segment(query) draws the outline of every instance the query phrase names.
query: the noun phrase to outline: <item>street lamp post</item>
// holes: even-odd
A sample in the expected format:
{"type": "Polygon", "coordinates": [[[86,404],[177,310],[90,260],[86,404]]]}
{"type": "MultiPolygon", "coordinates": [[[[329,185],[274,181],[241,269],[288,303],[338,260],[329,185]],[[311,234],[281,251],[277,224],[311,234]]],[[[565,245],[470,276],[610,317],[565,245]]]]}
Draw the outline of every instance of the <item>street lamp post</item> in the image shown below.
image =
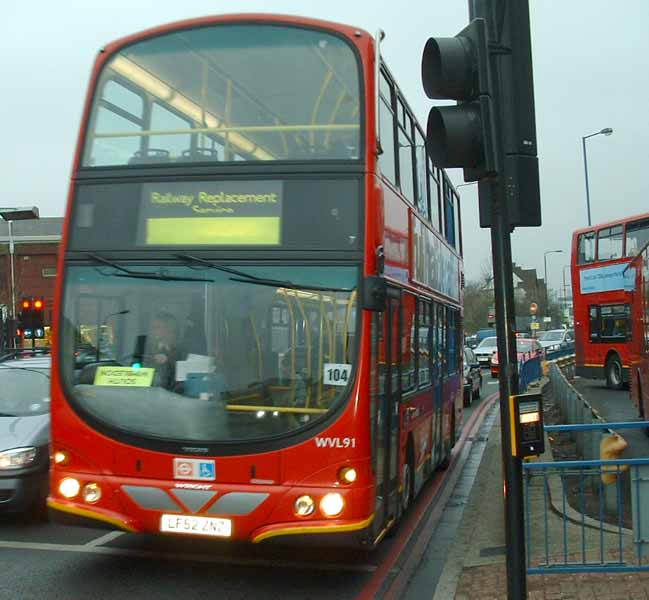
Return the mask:
{"type": "Polygon", "coordinates": [[[567,315],[568,324],[570,319],[570,304],[568,300],[567,293],[566,276],[565,278],[566,269],[570,269],[570,265],[564,265],[562,270],[563,282],[563,294],[564,314],[567,315]]]}
{"type": "Polygon", "coordinates": [[[586,143],[586,139],[602,134],[608,136],[609,136],[613,133],[613,129],[609,128],[605,128],[599,131],[582,137],[582,143],[585,179],[586,196],[587,208],[588,226],[592,225],[591,224],[591,215],[589,194],[588,173],[587,162],[586,143]]]}
{"type": "MultiPolygon", "coordinates": [[[[15,253],[13,233],[13,221],[18,220],[30,220],[39,218],[39,211],[37,207],[0,207],[0,216],[7,222],[8,227],[10,265],[11,307],[11,339],[13,340],[15,336],[16,307],[15,288],[15,253]]],[[[12,341],[12,347],[15,342],[12,341]]]]}
{"type": "Polygon", "coordinates": [[[545,316],[549,317],[549,310],[548,291],[547,268],[547,255],[553,253],[562,253],[564,250],[552,250],[544,252],[544,272],[545,294],[545,316]]]}

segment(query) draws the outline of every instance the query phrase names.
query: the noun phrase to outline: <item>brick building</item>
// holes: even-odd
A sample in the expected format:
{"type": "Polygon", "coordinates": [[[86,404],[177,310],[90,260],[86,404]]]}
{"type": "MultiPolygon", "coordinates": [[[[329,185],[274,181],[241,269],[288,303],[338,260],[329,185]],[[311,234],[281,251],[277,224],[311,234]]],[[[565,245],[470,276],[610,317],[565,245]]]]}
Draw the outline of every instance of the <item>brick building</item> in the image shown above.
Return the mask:
{"type": "MultiPolygon", "coordinates": [[[[14,270],[16,313],[20,312],[19,302],[24,297],[41,297],[45,299],[44,321],[47,326],[51,323],[52,307],[55,288],[57,254],[62,231],[63,218],[48,217],[35,220],[13,221],[12,234],[14,245],[14,270]]],[[[11,287],[11,264],[9,230],[8,223],[0,220],[0,308],[5,318],[11,317],[12,292],[11,287]]]]}

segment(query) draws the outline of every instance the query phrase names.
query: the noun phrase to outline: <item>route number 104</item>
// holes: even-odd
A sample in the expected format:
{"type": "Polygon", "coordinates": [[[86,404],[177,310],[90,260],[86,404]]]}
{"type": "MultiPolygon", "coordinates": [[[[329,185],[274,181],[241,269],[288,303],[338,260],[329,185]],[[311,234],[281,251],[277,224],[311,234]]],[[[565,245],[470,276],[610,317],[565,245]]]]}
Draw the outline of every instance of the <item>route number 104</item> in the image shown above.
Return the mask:
{"type": "Polygon", "coordinates": [[[351,364],[331,363],[324,363],[323,382],[325,385],[346,386],[350,380],[351,368],[351,364]]]}

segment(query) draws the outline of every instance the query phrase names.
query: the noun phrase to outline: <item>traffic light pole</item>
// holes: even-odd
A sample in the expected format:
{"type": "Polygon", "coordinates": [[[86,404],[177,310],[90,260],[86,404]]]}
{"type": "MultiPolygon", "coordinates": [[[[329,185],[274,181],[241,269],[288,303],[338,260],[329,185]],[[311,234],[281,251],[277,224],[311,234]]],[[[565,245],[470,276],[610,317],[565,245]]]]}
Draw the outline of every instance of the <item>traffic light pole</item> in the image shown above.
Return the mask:
{"type": "Polygon", "coordinates": [[[513,454],[509,397],[519,392],[515,327],[515,308],[513,286],[510,231],[502,186],[503,178],[499,177],[497,182],[479,182],[479,192],[483,201],[483,194],[488,195],[491,206],[491,232],[495,301],[497,341],[500,366],[499,380],[500,400],[502,466],[504,483],[504,512],[508,599],[513,600],[527,599],[526,574],[526,557],[524,531],[524,503],[522,483],[522,460],[513,454]]]}
{"type": "Polygon", "coordinates": [[[434,164],[442,168],[463,168],[465,181],[479,181],[480,225],[491,229],[498,353],[500,358],[500,401],[508,598],[514,600],[526,599],[526,564],[522,464],[512,445],[510,397],[518,394],[518,381],[512,263],[510,234],[513,227],[541,226],[541,217],[528,0],[468,0],[470,23],[453,38],[432,37],[427,40],[422,56],[422,83],[427,96],[432,99],[457,100],[457,105],[432,107],[427,120],[427,150],[434,164]]]}

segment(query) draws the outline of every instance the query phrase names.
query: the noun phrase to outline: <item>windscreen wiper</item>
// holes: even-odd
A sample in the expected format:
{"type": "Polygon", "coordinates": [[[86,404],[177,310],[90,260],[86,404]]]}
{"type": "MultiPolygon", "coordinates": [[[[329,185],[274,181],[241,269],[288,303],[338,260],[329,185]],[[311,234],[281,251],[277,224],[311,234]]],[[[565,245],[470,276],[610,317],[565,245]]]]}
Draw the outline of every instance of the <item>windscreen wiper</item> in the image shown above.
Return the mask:
{"type": "Polygon", "coordinates": [[[350,293],[354,291],[354,288],[342,288],[304,284],[304,285],[295,283],[291,281],[284,281],[278,280],[257,278],[253,279],[246,279],[235,277],[230,277],[230,280],[233,281],[273,287],[280,287],[297,290],[319,291],[326,292],[341,292],[350,293]]]}
{"type": "Polygon", "coordinates": [[[193,263],[202,266],[215,269],[236,276],[252,280],[261,280],[263,279],[240,270],[225,266],[187,254],[174,254],[174,256],[182,260],[187,264],[193,263]]]}
{"type": "Polygon", "coordinates": [[[104,264],[113,268],[121,272],[112,274],[113,276],[118,277],[156,280],[167,281],[189,281],[212,282],[214,281],[210,279],[185,277],[180,277],[166,274],[161,272],[157,273],[146,272],[129,269],[103,257],[93,253],[87,253],[87,256],[100,263],[104,264]]]}
{"type": "Polygon", "coordinates": [[[14,366],[0,365],[0,373],[2,369],[13,370],[17,370],[33,372],[37,373],[43,376],[50,380],[50,375],[36,368],[24,367],[14,366]]]}
{"type": "Polygon", "coordinates": [[[236,276],[229,279],[233,281],[273,287],[281,287],[298,290],[322,291],[333,292],[345,292],[350,293],[354,289],[329,287],[313,285],[303,285],[295,283],[289,280],[278,280],[267,278],[262,278],[230,267],[226,267],[191,255],[183,254],[175,254],[175,256],[186,262],[191,262],[228,273],[236,276]]]}

